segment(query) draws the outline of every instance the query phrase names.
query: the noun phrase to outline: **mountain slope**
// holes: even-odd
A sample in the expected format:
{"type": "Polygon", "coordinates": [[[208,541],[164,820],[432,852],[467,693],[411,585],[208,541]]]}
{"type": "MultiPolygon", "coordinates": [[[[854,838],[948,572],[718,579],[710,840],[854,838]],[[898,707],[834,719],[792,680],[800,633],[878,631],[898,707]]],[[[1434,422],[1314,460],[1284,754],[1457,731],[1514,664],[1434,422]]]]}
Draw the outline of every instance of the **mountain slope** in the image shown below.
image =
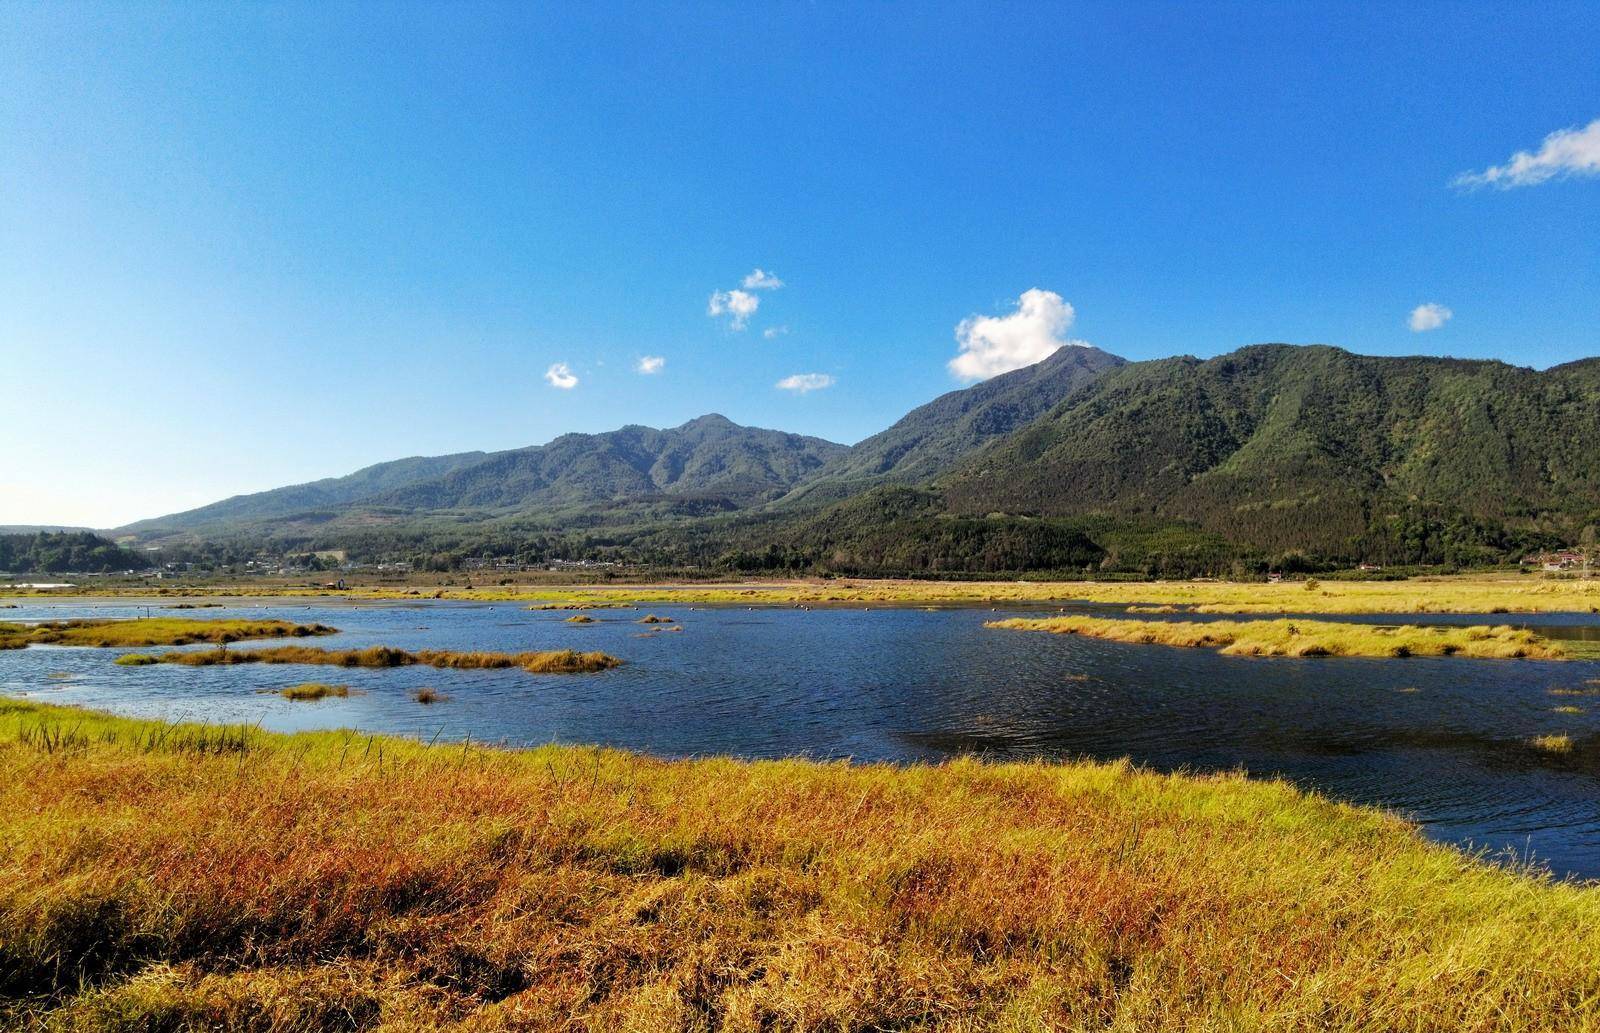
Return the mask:
{"type": "Polygon", "coordinates": [[[118,533],[140,535],[163,531],[183,531],[233,523],[266,520],[339,507],[412,483],[430,480],[484,460],[487,453],[475,451],[436,457],[413,457],[371,465],[348,475],[233,497],[192,510],[135,523],[119,529],[118,533]]]}
{"type": "Polygon", "coordinates": [[[541,446],[494,454],[483,461],[435,479],[398,488],[367,500],[376,505],[428,510],[455,509],[506,510],[579,505],[661,494],[717,496],[738,507],[776,498],[846,448],[818,438],[737,425],[714,413],[670,429],[630,426],[602,434],[567,434],[541,446]]]}
{"type": "Polygon", "coordinates": [[[1124,366],[1126,361],[1090,346],[1067,346],[1035,364],[944,395],[911,411],[889,428],[858,443],[847,452],[833,460],[783,500],[784,504],[826,502],[850,496],[882,483],[918,483],[936,477],[988,443],[1020,429],[1105,372],[1124,366]]]}
{"type": "Polygon", "coordinates": [[[1037,421],[962,466],[941,483],[954,513],[1012,512],[1055,516],[1095,512],[1185,519],[1264,548],[1331,547],[1366,533],[1401,507],[1436,507],[1470,519],[1575,526],[1600,517],[1600,361],[1590,360],[1540,372],[1487,361],[1362,356],[1324,346],[1260,345],[1205,361],[1187,357],[1131,364],[1108,373],[1037,421]]]}

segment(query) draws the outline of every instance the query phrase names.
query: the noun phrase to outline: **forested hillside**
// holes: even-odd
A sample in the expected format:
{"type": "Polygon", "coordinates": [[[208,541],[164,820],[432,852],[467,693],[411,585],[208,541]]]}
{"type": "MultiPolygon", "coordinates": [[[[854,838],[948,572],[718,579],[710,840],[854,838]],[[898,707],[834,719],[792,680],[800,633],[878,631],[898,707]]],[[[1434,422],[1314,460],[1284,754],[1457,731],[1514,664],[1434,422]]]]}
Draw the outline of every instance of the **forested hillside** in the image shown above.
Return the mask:
{"type": "Polygon", "coordinates": [[[144,557],[90,532],[39,532],[30,534],[0,534],[0,571],[12,573],[61,573],[66,572],[99,573],[147,568],[150,564],[144,557]]]}

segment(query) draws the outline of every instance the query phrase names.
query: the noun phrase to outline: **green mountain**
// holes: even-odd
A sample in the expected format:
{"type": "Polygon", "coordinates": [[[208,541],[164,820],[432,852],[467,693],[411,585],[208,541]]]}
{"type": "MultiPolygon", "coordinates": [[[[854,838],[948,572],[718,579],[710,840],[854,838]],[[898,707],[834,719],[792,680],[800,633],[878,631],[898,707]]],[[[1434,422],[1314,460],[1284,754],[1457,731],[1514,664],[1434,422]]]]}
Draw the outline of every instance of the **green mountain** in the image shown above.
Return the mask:
{"type": "Polygon", "coordinates": [[[960,460],[995,440],[1023,428],[1074,392],[1108,371],[1123,366],[1126,361],[1090,346],[1067,346],[1035,364],[944,395],[913,410],[889,428],[860,442],[835,458],[782,500],[783,505],[826,503],[852,496],[881,483],[923,483],[953,468],[960,460]]]}
{"type": "Polygon", "coordinates": [[[1095,514],[1184,520],[1261,550],[1303,549],[1323,554],[1369,550],[1396,536],[1428,533],[1425,525],[1476,524],[1489,548],[1495,527],[1536,529],[1567,535],[1600,517],[1600,359],[1586,360],[1541,372],[1491,361],[1362,356],[1325,346],[1260,345],[1205,361],[1188,357],[1130,364],[1101,377],[1022,430],[968,461],[939,483],[952,514],[1010,513],[1049,516],[1095,514]]]}
{"type": "Polygon", "coordinates": [[[146,557],[87,531],[0,533],[0,571],[16,574],[29,573],[100,573],[148,568],[151,564],[146,557]]]}
{"type": "Polygon", "coordinates": [[[118,530],[118,534],[145,537],[174,532],[213,529],[243,523],[285,518],[311,512],[336,509],[408,484],[430,480],[486,459],[486,452],[469,452],[437,457],[413,457],[372,465],[345,476],[237,496],[188,511],[131,524],[118,530]]]}
{"type": "Polygon", "coordinates": [[[147,538],[177,532],[236,535],[252,527],[267,538],[286,528],[391,524],[435,513],[469,513],[480,519],[506,514],[549,513],[592,507],[606,508],[665,496],[691,502],[693,510],[714,512],[745,507],[776,499],[847,448],[816,438],[737,425],[713,413],[664,431],[635,425],[602,434],[567,434],[545,445],[486,454],[478,452],[381,464],[345,477],[234,498],[188,512],[131,525],[121,532],[147,538]]]}

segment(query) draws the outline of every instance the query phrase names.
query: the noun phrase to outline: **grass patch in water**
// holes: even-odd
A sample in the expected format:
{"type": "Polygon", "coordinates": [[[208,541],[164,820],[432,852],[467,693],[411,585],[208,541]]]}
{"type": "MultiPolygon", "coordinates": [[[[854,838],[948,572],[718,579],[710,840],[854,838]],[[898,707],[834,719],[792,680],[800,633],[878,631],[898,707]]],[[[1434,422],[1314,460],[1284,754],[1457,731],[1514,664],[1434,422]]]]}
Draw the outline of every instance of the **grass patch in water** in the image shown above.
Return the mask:
{"type": "Polygon", "coordinates": [[[645,617],[638,620],[637,623],[646,624],[666,624],[675,623],[675,619],[670,617],[662,617],[654,614],[650,614],[645,617]]]}
{"type": "Polygon", "coordinates": [[[595,623],[595,618],[583,614],[578,614],[565,619],[565,623],[582,624],[595,623]]]}
{"type": "Polygon", "coordinates": [[[210,620],[175,618],[154,618],[131,620],[112,620],[94,619],[48,622],[35,625],[0,623],[0,648],[19,648],[33,644],[96,647],[126,647],[207,643],[222,644],[252,639],[317,636],[335,633],[337,629],[318,624],[302,625],[280,620],[210,620]]]}
{"type": "Polygon", "coordinates": [[[277,694],[290,701],[313,701],[328,698],[347,698],[353,693],[349,686],[313,682],[290,686],[277,690],[277,694]]]}
{"type": "Polygon", "coordinates": [[[380,646],[351,650],[334,650],[302,646],[283,646],[265,649],[168,652],[154,655],[157,662],[193,666],[208,666],[259,663],[266,664],[317,664],[343,667],[390,668],[419,665],[445,669],[497,669],[520,668],[531,673],[583,673],[603,671],[620,665],[620,660],[605,653],[565,650],[513,653],[425,650],[413,652],[380,646]]]}
{"type": "Polygon", "coordinates": [[[1557,713],[1571,715],[1579,715],[1585,712],[1583,708],[1570,705],[1565,705],[1552,708],[1552,712],[1557,713]]]}
{"type": "Polygon", "coordinates": [[[419,704],[430,705],[449,701],[451,697],[431,688],[424,687],[414,691],[411,698],[419,704]]]}
{"type": "Polygon", "coordinates": [[[1326,621],[1286,620],[1196,622],[1192,621],[1152,621],[1068,616],[1042,619],[1018,618],[988,622],[986,627],[1080,635],[1128,643],[1211,648],[1228,655],[1291,657],[1350,656],[1378,657],[1459,656],[1478,658],[1566,659],[1563,647],[1523,628],[1481,626],[1426,628],[1415,626],[1388,627],[1326,621]]]}
{"type": "Polygon", "coordinates": [[[0,699],[0,920],[9,1024],[69,1029],[735,1029],[980,1031],[1391,1029],[1473,1031],[1593,1030],[1600,1016],[1600,891],[1496,867],[1425,840],[1400,818],[1239,775],[1161,775],[1118,763],[984,763],[973,760],[901,767],[801,761],[666,760],[571,746],[508,751],[329,732],[282,736],[251,729],[160,724],[0,699]]]}
{"type": "Polygon", "coordinates": [[[1546,752],[1563,754],[1572,752],[1574,742],[1569,734],[1557,734],[1543,735],[1532,738],[1529,742],[1535,748],[1546,752]]]}

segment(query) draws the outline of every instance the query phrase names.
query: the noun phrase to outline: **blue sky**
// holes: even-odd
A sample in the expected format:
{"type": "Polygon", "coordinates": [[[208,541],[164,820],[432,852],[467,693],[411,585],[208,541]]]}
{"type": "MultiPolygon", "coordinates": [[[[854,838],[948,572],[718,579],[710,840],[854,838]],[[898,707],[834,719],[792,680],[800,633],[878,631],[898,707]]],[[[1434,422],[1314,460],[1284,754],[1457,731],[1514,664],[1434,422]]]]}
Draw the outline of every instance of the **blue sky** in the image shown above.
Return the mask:
{"type": "Polygon", "coordinates": [[[1084,340],[1128,358],[1214,354],[1259,341],[1325,342],[1372,354],[1440,353],[1544,366],[1600,352],[1600,157],[1600,126],[1600,13],[1592,2],[1521,11],[1504,4],[1014,5],[760,4],[604,5],[8,5],[0,8],[0,402],[0,521],[110,525],[406,455],[514,447],[630,423],[674,425],[704,412],[853,443],[937,394],[1060,340],[1084,340]],[[783,286],[741,287],[758,268],[783,286]],[[962,331],[975,356],[954,371],[962,331]]]}

